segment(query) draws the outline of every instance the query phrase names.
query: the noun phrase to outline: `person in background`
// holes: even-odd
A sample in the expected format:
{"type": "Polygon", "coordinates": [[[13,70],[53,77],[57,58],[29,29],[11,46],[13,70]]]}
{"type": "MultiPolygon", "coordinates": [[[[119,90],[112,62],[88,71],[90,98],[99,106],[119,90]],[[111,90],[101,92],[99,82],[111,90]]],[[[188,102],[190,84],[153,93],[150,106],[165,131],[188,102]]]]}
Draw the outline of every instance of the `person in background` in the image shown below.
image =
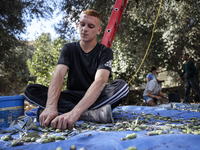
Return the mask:
{"type": "Polygon", "coordinates": [[[195,63],[191,61],[189,57],[189,54],[184,54],[183,56],[183,60],[187,62],[185,63],[184,67],[184,71],[178,76],[179,81],[182,76],[185,78],[185,98],[184,103],[190,103],[189,100],[190,91],[191,87],[194,89],[198,96],[199,100],[200,103],[200,92],[198,84],[196,80],[195,79],[196,68],[194,64],[195,63]]]}
{"type": "Polygon", "coordinates": [[[155,78],[148,82],[143,94],[143,98],[147,104],[148,106],[152,106],[156,105],[157,100],[158,101],[162,104],[164,103],[163,100],[164,95],[162,91],[161,92],[161,87],[159,83],[162,82],[167,81],[167,77],[164,73],[160,73],[157,78],[155,78]]]}
{"type": "Polygon", "coordinates": [[[147,81],[147,83],[151,80],[156,78],[155,74],[157,73],[157,68],[153,66],[152,65],[150,72],[151,73],[148,73],[146,77],[147,81]]]}

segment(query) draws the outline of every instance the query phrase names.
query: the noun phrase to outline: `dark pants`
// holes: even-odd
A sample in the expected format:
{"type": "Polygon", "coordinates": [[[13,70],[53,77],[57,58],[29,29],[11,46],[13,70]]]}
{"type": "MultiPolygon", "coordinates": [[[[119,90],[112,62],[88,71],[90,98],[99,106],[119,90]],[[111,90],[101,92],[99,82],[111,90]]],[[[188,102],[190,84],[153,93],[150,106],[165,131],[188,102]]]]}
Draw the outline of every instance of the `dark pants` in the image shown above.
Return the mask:
{"type": "MultiPolygon", "coordinates": [[[[112,109],[119,105],[121,102],[125,100],[129,92],[129,88],[126,82],[120,79],[118,79],[105,86],[98,99],[94,102],[89,109],[96,109],[107,104],[111,104],[112,109]]],[[[58,112],[61,113],[65,113],[71,111],[78,103],[83,97],[85,95],[86,91],[77,91],[65,90],[61,92],[58,102],[58,112]]],[[[25,99],[30,102],[33,103],[42,108],[45,108],[47,100],[48,87],[42,85],[36,84],[32,84],[28,85],[24,92],[25,99]]]]}
{"type": "Polygon", "coordinates": [[[187,79],[185,83],[185,102],[189,102],[189,98],[191,86],[195,91],[198,96],[199,100],[200,103],[200,94],[199,87],[194,77],[187,79]]]}

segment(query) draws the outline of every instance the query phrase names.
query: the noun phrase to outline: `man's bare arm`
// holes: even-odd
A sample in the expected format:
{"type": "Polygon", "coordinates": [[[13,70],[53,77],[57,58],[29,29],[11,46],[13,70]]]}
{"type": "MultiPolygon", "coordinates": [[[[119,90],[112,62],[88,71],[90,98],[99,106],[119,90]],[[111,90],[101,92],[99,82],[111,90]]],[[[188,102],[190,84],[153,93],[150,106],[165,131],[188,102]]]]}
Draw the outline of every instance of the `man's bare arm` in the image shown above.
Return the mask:
{"type": "Polygon", "coordinates": [[[163,98],[164,94],[161,90],[159,90],[158,95],[159,96],[162,98],[158,100],[162,101],[161,102],[163,105],[164,102],[162,96],[163,98]]]}
{"type": "Polygon", "coordinates": [[[57,106],[57,104],[62,88],[62,87],[66,73],[67,73],[68,67],[65,65],[59,64],[61,65],[57,65],[56,67],[53,75],[52,78],[48,91],[48,97],[46,106],[47,105],[53,105],[57,106]]]}
{"type": "Polygon", "coordinates": [[[51,124],[53,128],[64,129],[68,128],[72,128],[72,125],[78,120],[82,113],[86,111],[97,99],[101,93],[101,92],[104,88],[108,80],[110,73],[111,72],[105,69],[101,69],[99,70],[98,70],[95,76],[95,80],[94,81],[89,88],[84,96],[80,101],[73,109],[73,110],[69,112],[59,116],[54,119],[51,124]]]}
{"type": "Polygon", "coordinates": [[[40,122],[41,125],[47,127],[52,119],[58,116],[57,105],[58,101],[61,91],[64,79],[65,76],[68,69],[69,68],[65,65],[57,65],[56,67],[53,75],[51,81],[48,91],[48,96],[45,110],[42,113],[39,118],[40,122]]]}
{"type": "Polygon", "coordinates": [[[161,97],[156,95],[151,94],[151,91],[149,89],[147,92],[147,96],[151,97],[152,98],[161,99],[161,97]]]}
{"type": "Polygon", "coordinates": [[[76,106],[73,110],[74,111],[80,114],[81,114],[91,106],[97,99],[101,93],[101,92],[104,88],[105,87],[109,77],[110,72],[109,71],[105,69],[100,69],[102,70],[98,70],[95,77],[95,80],[91,85],[82,99],[76,106]]]}
{"type": "MultiPolygon", "coordinates": [[[[163,100],[161,96],[157,95],[152,95],[150,90],[147,91],[147,96],[152,97],[150,98],[155,98],[161,101],[162,105],[163,104],[163,100]]],[[[158,93],[160,93],[162,91],[160,90],[158,93]]]]}
{"type": "Polygon", "coordinates": [[[164,93],[160,90],[159,89],[158,95],[163,97],[164,95],[164,93]]]}

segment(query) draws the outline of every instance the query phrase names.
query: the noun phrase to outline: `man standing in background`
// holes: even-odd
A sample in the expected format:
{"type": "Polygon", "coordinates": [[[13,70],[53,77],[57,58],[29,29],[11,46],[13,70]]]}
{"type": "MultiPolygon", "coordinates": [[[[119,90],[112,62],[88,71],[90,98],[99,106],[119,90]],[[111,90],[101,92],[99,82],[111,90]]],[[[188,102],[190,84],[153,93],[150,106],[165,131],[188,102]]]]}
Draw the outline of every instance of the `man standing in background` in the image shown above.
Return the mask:
{"type": "Polygon", "coordinates": [[[186,64],[184,66],[184,70],[180,75],[178,78],[180,81],[180,77],[184,76],[185,78],[185,101],[183,102],[188,103],[189,103],[189,98],[191,86],[194,89],[198,96],[199,100],[200,103],[200,95],[199,86],[196,81],[195,78],[196,68],[194,64],[195,63],[191,61],[189,57],[189,54],[184,54],[183,56],[183,60],[187,61],[186,62],[186,64]]]}

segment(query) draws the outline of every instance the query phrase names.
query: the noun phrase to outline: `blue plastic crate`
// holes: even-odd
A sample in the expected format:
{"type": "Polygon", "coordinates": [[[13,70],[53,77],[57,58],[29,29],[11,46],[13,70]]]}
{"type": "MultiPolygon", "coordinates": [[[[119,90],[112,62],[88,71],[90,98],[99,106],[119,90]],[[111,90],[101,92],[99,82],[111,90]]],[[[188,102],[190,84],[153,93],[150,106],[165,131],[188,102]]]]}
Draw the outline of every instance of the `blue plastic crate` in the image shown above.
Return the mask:
{"type": "Polygon", "coordinates": [[[18,117],[22,115],[24,115],[24,96],[22,95],[16,95],[12,96],[1,96],[0,99],[0,127],[9,127],[10,123],[16,119],[18,117]]]}

